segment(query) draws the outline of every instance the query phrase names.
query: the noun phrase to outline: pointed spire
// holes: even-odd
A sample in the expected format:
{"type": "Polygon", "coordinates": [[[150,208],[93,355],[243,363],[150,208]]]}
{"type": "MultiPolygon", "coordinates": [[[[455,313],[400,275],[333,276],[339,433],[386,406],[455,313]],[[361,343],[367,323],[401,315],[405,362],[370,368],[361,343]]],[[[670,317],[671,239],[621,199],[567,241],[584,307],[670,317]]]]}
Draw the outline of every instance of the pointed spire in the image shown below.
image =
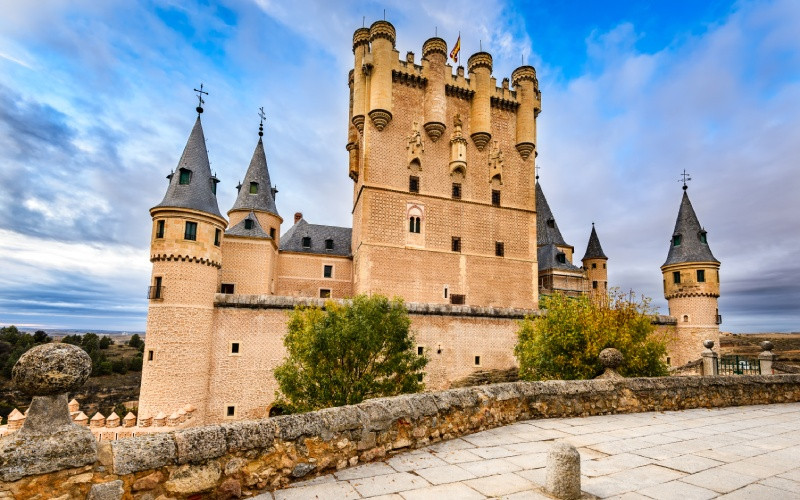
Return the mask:
{"type": "Polygon", "coordinates": [[[719,262],[713,255],[707,242],[706,232],[701,226],[690,201],[686,190],[684,190],[675,227],[670,244],[667,260],[663,265],[667,265],[690,262],[719,262]]]}
{"type": "Polygon", "coordinates": [[[551,210],[542,190],[540,183],[536,181],[536,200],[537,222],[537,246],[552,244],[564,246],[568,246],[564,240],[556,223],[551,210]]]}
{"type": "Polygon", "coordinates": [[[582,260],[591,259],[607,259],[607,257],[603,251],[596,232],[594,223],[592,223],[592,228],[590,236],[588,243],[586,252],[582,260]]]}
{"type": "Polygon", "coordinates": [[[199,115],[198,115],[174,174],[169,177],[169,185],[163,200],[155,207],[170,207],[187,208],[197,210],[221,217],[215,193],[214,179],[211,172],[203,129],[199,115]]]}
{"type": "Polygon", "coordinates": [[[237,198],[233,206],[230,211],[237,210],[257,210],[279,215],[276,206],[274,195],[276,191],[271,184],[262,138],[259,138],[244,180],[239,188],[237,198]]]}

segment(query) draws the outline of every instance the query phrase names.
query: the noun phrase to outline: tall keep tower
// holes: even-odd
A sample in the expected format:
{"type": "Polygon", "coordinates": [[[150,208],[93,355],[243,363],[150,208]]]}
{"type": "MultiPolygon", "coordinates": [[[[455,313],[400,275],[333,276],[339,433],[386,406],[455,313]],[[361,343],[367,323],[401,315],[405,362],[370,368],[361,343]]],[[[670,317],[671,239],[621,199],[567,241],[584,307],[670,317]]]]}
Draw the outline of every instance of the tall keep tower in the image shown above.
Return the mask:
{"type": "Polygon", "coordinates": [[[221,261],[221,247],[226,221],[219,211],[216,196],[217,179],[211,173],[201,121],[199,114],[175,171],[168,176],[169,186],[162,201],[150,210],[153,222],[151,242],[151,261],[153,265],[146,332],[146,340],[139,407],[140,415],[156,416],[160,413],[168,416],[186,404],[194,405],[201,422],[205,417],[208,389],[213,321],[213,304],[221,261]],[[180,398],[176,398],[176,391],[180,391],[180,398]]]}
{"type": "Polygon", "coordinates": [[[707,233],[700,224],[690,201],[684,184],[684,190],[666,262],[662,266],[665,299],[668,300],[670,315],[677,317],[677,335],[669,349],[672,366],[679,366],[698,358],[703,339],[711,339],[718,343],[720,318],[718,307],[718,298],[720,294],[719,279],[720,262],[713,256],[707,241],[707,233]]]}
{"type": "Polygon", "coordinates": [[[607,289],[607,265],[608,257],[604,254],[593,222],[591,232],[586,251],[582,261],[588,279],[591,284],[590,292],[592,295],[605,296],[607,289]]]}
{"type": "Polygon", "coordinates": [[[442,38],[431,38],[424,43],[419,63],[411,51],[401,60],[395,46],[395,28],[387,21],[377,21],[368,29],[358,28],[353,35],[354,68],[349,78],[351,99],[348,128],[349,176],[354,180],[352,241],[354,293],[371,292],[402,296],[406,301],[531,308],[538,305],[535,185],[534,174],[536,127],[541,98],[534,68],[526,65],[512,72],[511,84],[506,77],[499,87],[492,75],[492,55],[481,51],[468,58],[468,78],[460,65],[455,71],[447,62],[447,44],[442,38]]]}

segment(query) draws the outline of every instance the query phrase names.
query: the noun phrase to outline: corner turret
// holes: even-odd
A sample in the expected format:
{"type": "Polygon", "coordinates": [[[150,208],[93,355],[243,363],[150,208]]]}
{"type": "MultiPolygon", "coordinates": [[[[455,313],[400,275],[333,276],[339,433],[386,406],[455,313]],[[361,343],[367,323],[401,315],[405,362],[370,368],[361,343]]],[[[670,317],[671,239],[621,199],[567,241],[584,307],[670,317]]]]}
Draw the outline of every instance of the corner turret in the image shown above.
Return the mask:
{"type": "MultiPolygon", "coordinates": [[[[368,83],[370,89],[369,106],[369,116],[378,131],[382,131],[392,120],[392,72],[395,56],[395,46],[396,34],[394,26],[387,21],[379,20],[372,24],[370,28],[371,59],[372,67],[368,83]]],[[[368,60],[365,64],[369,64],[368,60]]]]}
{"type": "Polygon", "coordinates": [[[475,93],[471,102],[470,115],[471,138],[479,151],[483,151],[491,139],[491,98],[495,88],[491,77],[493,60],[491,54],[484,52],[479,52],[472,55],[468,60],[468,69],[470,76],[470,83],[475,93]]]}
{"type": "Polygon", "coordinates": [[[594,223],[592,223],[592,228],[584,257],[582,259],[583,266],[591,286],[590,292],[593,294],[600,294],[605,295],[607,288],[607,257],[604,253],[598,238],[594,223]]]}

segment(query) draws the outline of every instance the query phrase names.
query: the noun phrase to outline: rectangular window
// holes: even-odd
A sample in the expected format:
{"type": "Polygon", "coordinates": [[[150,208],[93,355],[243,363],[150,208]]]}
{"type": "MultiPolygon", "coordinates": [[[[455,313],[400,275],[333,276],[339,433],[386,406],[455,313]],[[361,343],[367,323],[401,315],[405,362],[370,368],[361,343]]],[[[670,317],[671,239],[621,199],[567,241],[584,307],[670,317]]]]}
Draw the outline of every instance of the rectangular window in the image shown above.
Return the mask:
{"type": "Polygon", "coordinates": [[[503,257],[504,255],[504,243],[502,242],[496,242],[495,248],[495,252],[496,256],[503,257]]]}
{"type": "Polygon", "coordinates": [[[461,252],[461,242],[460,237],[452,237],[451,248],[452,252],[461,252]]]}
{"type": "Polygon", "coordinates": [[[311,238],[306,236],[302,238],[302,247],[305,248],[310,248],[311,246],[311,238]]]}
{"type": "Polygon", "coordinates": [[[231,405],[226,407],[226,417],[235,417],[236,413],[235,406],[231,405]]]}
{"type": "Polygon", "coordinates": [[[227,294],[233,294],[234,292],[234,284],[228,284],[222,283],[220,289],[220,293],[227,294]]]}
{"type": "Polygon", "coordinates": [[[187,185],[190,183],[191,177],[191,171],[187,169],[180,169],[179,178],[179,184],[183,185],[187,185]]]}
{"type": "Polygon", "coordinates": [[[500,206],[500,191],[498,190],[492,190],[492,205],[495,206],[500,206]]]}
{"type": "Polygon", "coordinates": [[[257,194],[258,192],[258,183],[254,182],[251,182],[249,188],[249,193],[252,194],[257,194]]]}
{"type": "Polygon", "coordinates": [[[221,230],[219,229],[215,229],[215,234],[214,245],[216,246],[220,246],[221,232],[221,230]]]}
{"type": "Polygon", "coordinates": [[[464,305],[465,303],[465,295],[459,294],[451,294],[450,297],[450,303],[456,305],[464,305]]]}
{"type": "Polygon", "coordinates": [[[675,246],[676,247],[681,245],[681,241],[682,239],[681,235],[674,235],[673,238],[673,246],[675,246]]]}
{"type": "Polygon", "coordinates": [[[275,233],[276,231],[274,227],[271,227],[270,230],[270,238],[275,239],[275,233]]]}
{"type": "Polygon", "coordinates": [[[481,364],[481,356],[477,355],[475,356],[474,357],[474,365],[476,366],[480,366],[481,364]]]}
{"type": "Polygon", "coordinates": [[[239,354],[240,352],[240,343],[238,342],[233,342],[229,345],[231,346],[230,351],[231,354],[239,354]]]}
{"type": "Polygon", "coordinates": [[[319,294],[320,298],[330,298],[331,296],[331,290],[329,289],[320,289],[320,290],[319,294]]]}
{"type": "Polygon", "coordinates": [[[156,238],[164,238],[165,230],[165,221],[163,220],[158,220],[157,223],[156,238]]]}
{"type": "Polygon", "coordinates": [[[415,176],[410,176],[409,179],[409,191],[412,193],[418,193],[419,191],[419,178],[415,176]]]}
{"type": "Polygon", "coordinates": [[[446,285],[443,289],[443,296],[446,300],[448,297],[448,295],[449,291],[447,286],[446,285]]]}
{"type": "Polygon", "coordinates": [[[598,283],[597,281],[593,281],[592,283],[592,287],[593,289],[597,289],[598,287],[598,283]]]}
{"type": "Polygon", "coordinates": [[[162,277],[158,276],[154,278],[154,283],[153,292],[151,296],[151,298],[156,299],[161,299],[162,297],[162,277]]]}
{"type": "Polygon", "coordinates": [[[323,274],[324,278],[332,278],[333,265],[325,265],[323,270],[323,274]]]}
{"type": "Polygon", "coordinates": [[[453,183],[452,186],[452,198],[455,199],[461,199],[461,184],[459,183],[453,183]]]}
{"type": "Polygon", "coordinates": [[[153,361],[154,357],[154,352],[153,350],[149,350],[148,353],[148,361],[153,361]]]}
{"type": "Polygon", "coordinates": [[[326,250],[333,250],[334,248],[334,243],[333,239],[326,239],[325,242],[325,246],[326,250]]]}
{"type": "Polygon", "coordinates": [[[681,278],[680,273],[679,271],[675,271],[674,273],[673,271],[673,283],[676,284],[680,284],[681,282],[681,278]]]}
{"type": "Polygon", "coordinates": [[[705,271],[703,270],[697,270],[697,282],[700,283],[705,282],[705,271]]]}
{"type": "Polygon", "coordinates": [[[197,234],[197,222],[188,222],[188,220],[185,224],[185,233],[184,238],[187,240],[196,240],[197,234]]]}
{"type": "Polygon", "coordinates": [[[417,354],[420,356],[422,356],[424,352],[424,347],[422,346],[417,346],[417,354]]]}

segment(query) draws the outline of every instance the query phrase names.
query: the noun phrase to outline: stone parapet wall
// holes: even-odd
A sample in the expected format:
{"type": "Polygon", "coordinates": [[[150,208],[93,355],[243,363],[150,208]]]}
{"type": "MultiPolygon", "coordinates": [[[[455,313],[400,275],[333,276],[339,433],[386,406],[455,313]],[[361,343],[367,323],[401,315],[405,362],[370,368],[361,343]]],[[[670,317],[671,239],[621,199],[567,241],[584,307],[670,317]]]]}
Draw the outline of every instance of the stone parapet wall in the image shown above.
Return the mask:
{"type": "Polygon", "coordinates": [[[233,496],[265,489],[281,488],[293,480],[377,459],[397,451],[418,447],[526,419],[586,416],[590,415],[791,402],[800,401],[800,375],[773,376],[699,377],[677,377],[576,381],[518,382],[370,400],[358,405],[327,409],[310,413],[200,427],[103,443],[98,450],[99,459],[95,465],[26,477],[14,482],[0,482],[0,497],[30,498],[38,494],[43,497],[84,498],[93,486],[120,481],[127,498],[144,495],[186,498],[199,493],[233,496]]]}

